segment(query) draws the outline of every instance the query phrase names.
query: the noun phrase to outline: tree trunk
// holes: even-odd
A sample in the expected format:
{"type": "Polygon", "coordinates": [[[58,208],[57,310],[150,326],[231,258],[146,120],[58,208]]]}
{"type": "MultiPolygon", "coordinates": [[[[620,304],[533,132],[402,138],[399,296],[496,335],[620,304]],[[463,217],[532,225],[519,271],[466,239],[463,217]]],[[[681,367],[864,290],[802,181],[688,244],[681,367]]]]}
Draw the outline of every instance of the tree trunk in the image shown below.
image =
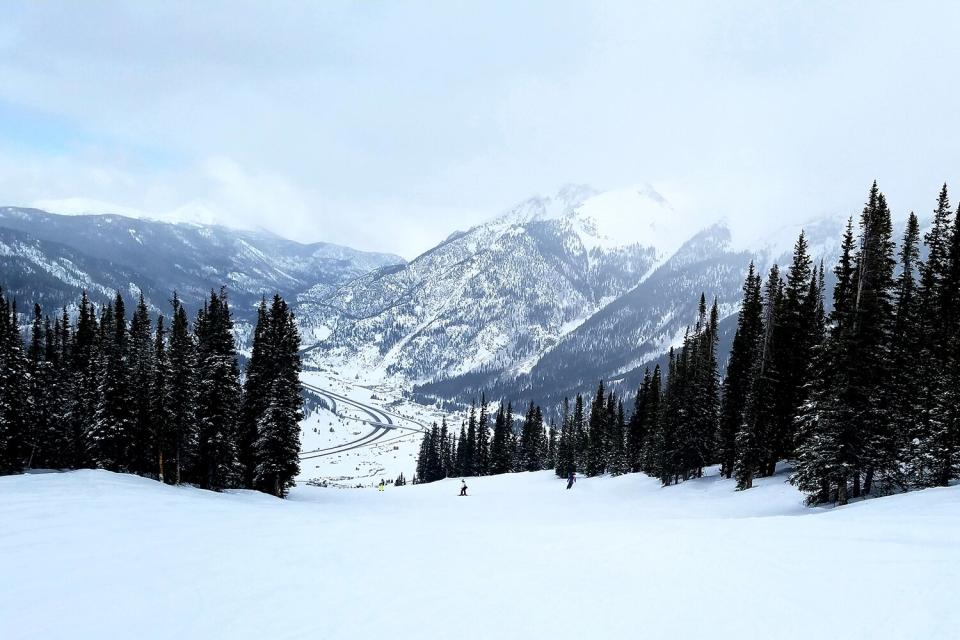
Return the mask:
{"type": "Polygon", "coordinates": [[[854,473],[853,484],[852,497],[857,498],[861,497],[861,479],[860,472],[858,471],[854,473]]]}
{"type": "Polygon", "coordinates": [[[829,482],[826,478],[821,482],[821,486],[820,493],[818,499],[818,503],[822,504],[830,501],[830,496],[831,490],[829,482]]]}
{"type": "Polygon", "coordinates": [[[864,485],[864,495],[870,495],[872,488],[874,476],[874,468],[870,467],[867,471],[865,478],[864,485]]]}
{"type": "Polygon", "coordinates": [[[847,492],[847,481],[846,477],[841,477],[838,483],[837,500],[837,506],[843,506],[848,503],[847,492]]]}

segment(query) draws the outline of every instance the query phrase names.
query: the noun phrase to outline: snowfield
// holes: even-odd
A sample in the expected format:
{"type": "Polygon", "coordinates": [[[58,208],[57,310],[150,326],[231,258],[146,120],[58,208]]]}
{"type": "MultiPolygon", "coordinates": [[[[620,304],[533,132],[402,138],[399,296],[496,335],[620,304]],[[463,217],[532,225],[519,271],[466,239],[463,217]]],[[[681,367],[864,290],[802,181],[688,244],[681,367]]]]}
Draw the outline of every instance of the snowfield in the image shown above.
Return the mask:
{"type": "Polygon", "coordinates": [[[458,480],[386,490],[297,487],[286,502],[252,492],[211,493],[98,470],[0,477],[0,638],[262,638],[277,639],[547,638],[956,638],[960,633],[956,588],[960,581],[960,486],[861,502],[833,510],[803,508],[800,495],[778,476],[747,492],[734,492],[733,482],[710,477],[663,489],[644,475],[580,480],[571,492],[549,472],[468,479],[471,497],[457,498],[458,480]]]}

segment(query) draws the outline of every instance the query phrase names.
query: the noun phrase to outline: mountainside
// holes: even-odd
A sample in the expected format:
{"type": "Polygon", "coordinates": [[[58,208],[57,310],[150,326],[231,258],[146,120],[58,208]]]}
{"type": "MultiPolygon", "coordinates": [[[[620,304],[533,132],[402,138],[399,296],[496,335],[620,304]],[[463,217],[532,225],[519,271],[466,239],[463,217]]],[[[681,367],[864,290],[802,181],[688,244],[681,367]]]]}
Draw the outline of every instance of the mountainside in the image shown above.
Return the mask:
{"type": "Polygon", "coordinates": [[[41,302],[50,312],[57,307],[74,304],[84,288],[96,302],[104,302],[118,290],[135,297],[141,286],[149,304],[156,310],[166,311],[174,289],[189,307],[195,309],[211,288],[227,285],[238,319],[248,318],[259,296],[276,292],[291,297],[312,286],[340,284],[375,268],[404,262],[397,256],[364,252],[328,243],[301,244],[264,232],[241,231],[220,226],[169,223],[111,215],[62,216],[34,209],[7,207],[0,209],[0,284],[20,300],[41,302]]]}
{"type": "MultiPolygon", "coordinates": [[[[565,395],[592,388],[600,377],[634,389],[645,367],[661,359],[694,320],[699,293],[718,300],[721,319],[721,354],[727,353],[747,265],[752,259],[763,272],[775,261],[784,265],[800,227],[794,225],[756,241],[736,239],[724,223],[679,215],[655,189],[645,186],[600,193],[583,186],[567,186],[554,196],[529,199],[487,223],[459,232],[408,263],[396,256],[363,252],[326,243],[301,244],[266,233],[192,224],[174,224],[109,215],[60,216],[33,209],[0,208],[0,285],[24,302],[40,301],[48,311],[75,303],[84,288],[96,302],[106,302],[117,289],[134,298],[140,286],[153,309],[166,312],[171,291],[177,290],[188,306],[195,307],[211,289],[225,284],[229,289],[242,340],[259,296],[277,291],[294,303],[309,365],[326,368],[364,383],[390,380],[413,390],[420,400],[467,400],[485,389],[491,396],[532,397],[548,406],[565,395]]],[[[833,266],[842,222],[831,218],[806,227],[812,255],[833,266]]]]}
{"type": "Polygon", "coordinates": [[[307,335],[317,342],[311,354],[315,361],[363,371],[365,376],[401,375],[416,383],[479,373],[505,377],[528,372],[540,356],[595,313],[640,283],[674,249],[670,235],[657,233],[674,215],[668,204],[650,188],[600,195],[585,187],[567,187],[552,198],[532,198],[490,222],[451,236],[448,240],[403,266],[378,270],[335,289],[316,287],[299,298],[301,317],[308,326],[307,335]],[[621,227],[603,219],[606,213],[631,216],[635,224],[621,227]]]}

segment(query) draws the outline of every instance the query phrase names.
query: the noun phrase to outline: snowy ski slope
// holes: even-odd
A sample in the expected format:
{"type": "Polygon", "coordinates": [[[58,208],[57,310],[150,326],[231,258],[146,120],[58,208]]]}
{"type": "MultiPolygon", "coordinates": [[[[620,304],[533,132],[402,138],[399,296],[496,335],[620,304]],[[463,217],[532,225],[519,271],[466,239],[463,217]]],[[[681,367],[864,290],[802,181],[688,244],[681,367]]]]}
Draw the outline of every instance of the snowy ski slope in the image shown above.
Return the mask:
{"type": "Polygon", "coordinates": [[[666,489],[642,475],[581,480],[571,492],[548,472],[468,479],[470,498],[456,498],[458,480],[377,491],[298,486],[286,502],[252,492],[213,493],[100,471],[0,477],[0,638],[282,639],[545,638],[837,638],[852,639],[957,638],[960,622],[956,596],[960,567],[960,486],[856,503],[833,510],[807,509],[782,476],[764,480],[753,491],[735,492],[732,482],[709,477],[666,489]]]}

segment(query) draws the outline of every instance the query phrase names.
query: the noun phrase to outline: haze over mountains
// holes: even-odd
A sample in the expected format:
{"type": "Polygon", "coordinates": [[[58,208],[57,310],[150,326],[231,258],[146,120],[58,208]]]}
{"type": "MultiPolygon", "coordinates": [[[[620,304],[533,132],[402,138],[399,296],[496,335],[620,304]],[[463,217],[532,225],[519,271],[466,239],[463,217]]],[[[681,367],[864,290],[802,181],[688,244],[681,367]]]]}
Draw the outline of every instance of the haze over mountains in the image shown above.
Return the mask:
{"type": "MultiPolygon", "coordinates": [[[[227,285],[242,335],[261,295],[278,292],[295,304],[309,364],[329,367],[366,381],[392,380],[416,391],[420,399],[466,399],[484,389],[493,394],[534,396],[544,402],[593,385],[601,377],[633,387],[646,367],[682,339],[685,327],[693,322],[700,292],[718,300],[722,320],[735,314],[747,265],[752,259],[763,269],[787,255],[801,227],[789,227],[759,242],[736,238],[725,223],[682,216],[650,185],[600,193],[588,187],[569,185],[550,197],[534,197],[481,225],[459,232],[412,260],[324,243],[304,244],[268,233],[197,224],[176,224],[112,215],[61,216],[33,209],[0,208],[0,284],[24,303],[40,302],[47,312],[76,301],[82,288],[103,302],[117,290],[134,297],[140,287],[154,312],[165,312],[174,289],[193,309],[211,288],[227,285]]],[[[814,257],[832,266],[844,221],[838,217],[805,225],[814,257]]]]}

